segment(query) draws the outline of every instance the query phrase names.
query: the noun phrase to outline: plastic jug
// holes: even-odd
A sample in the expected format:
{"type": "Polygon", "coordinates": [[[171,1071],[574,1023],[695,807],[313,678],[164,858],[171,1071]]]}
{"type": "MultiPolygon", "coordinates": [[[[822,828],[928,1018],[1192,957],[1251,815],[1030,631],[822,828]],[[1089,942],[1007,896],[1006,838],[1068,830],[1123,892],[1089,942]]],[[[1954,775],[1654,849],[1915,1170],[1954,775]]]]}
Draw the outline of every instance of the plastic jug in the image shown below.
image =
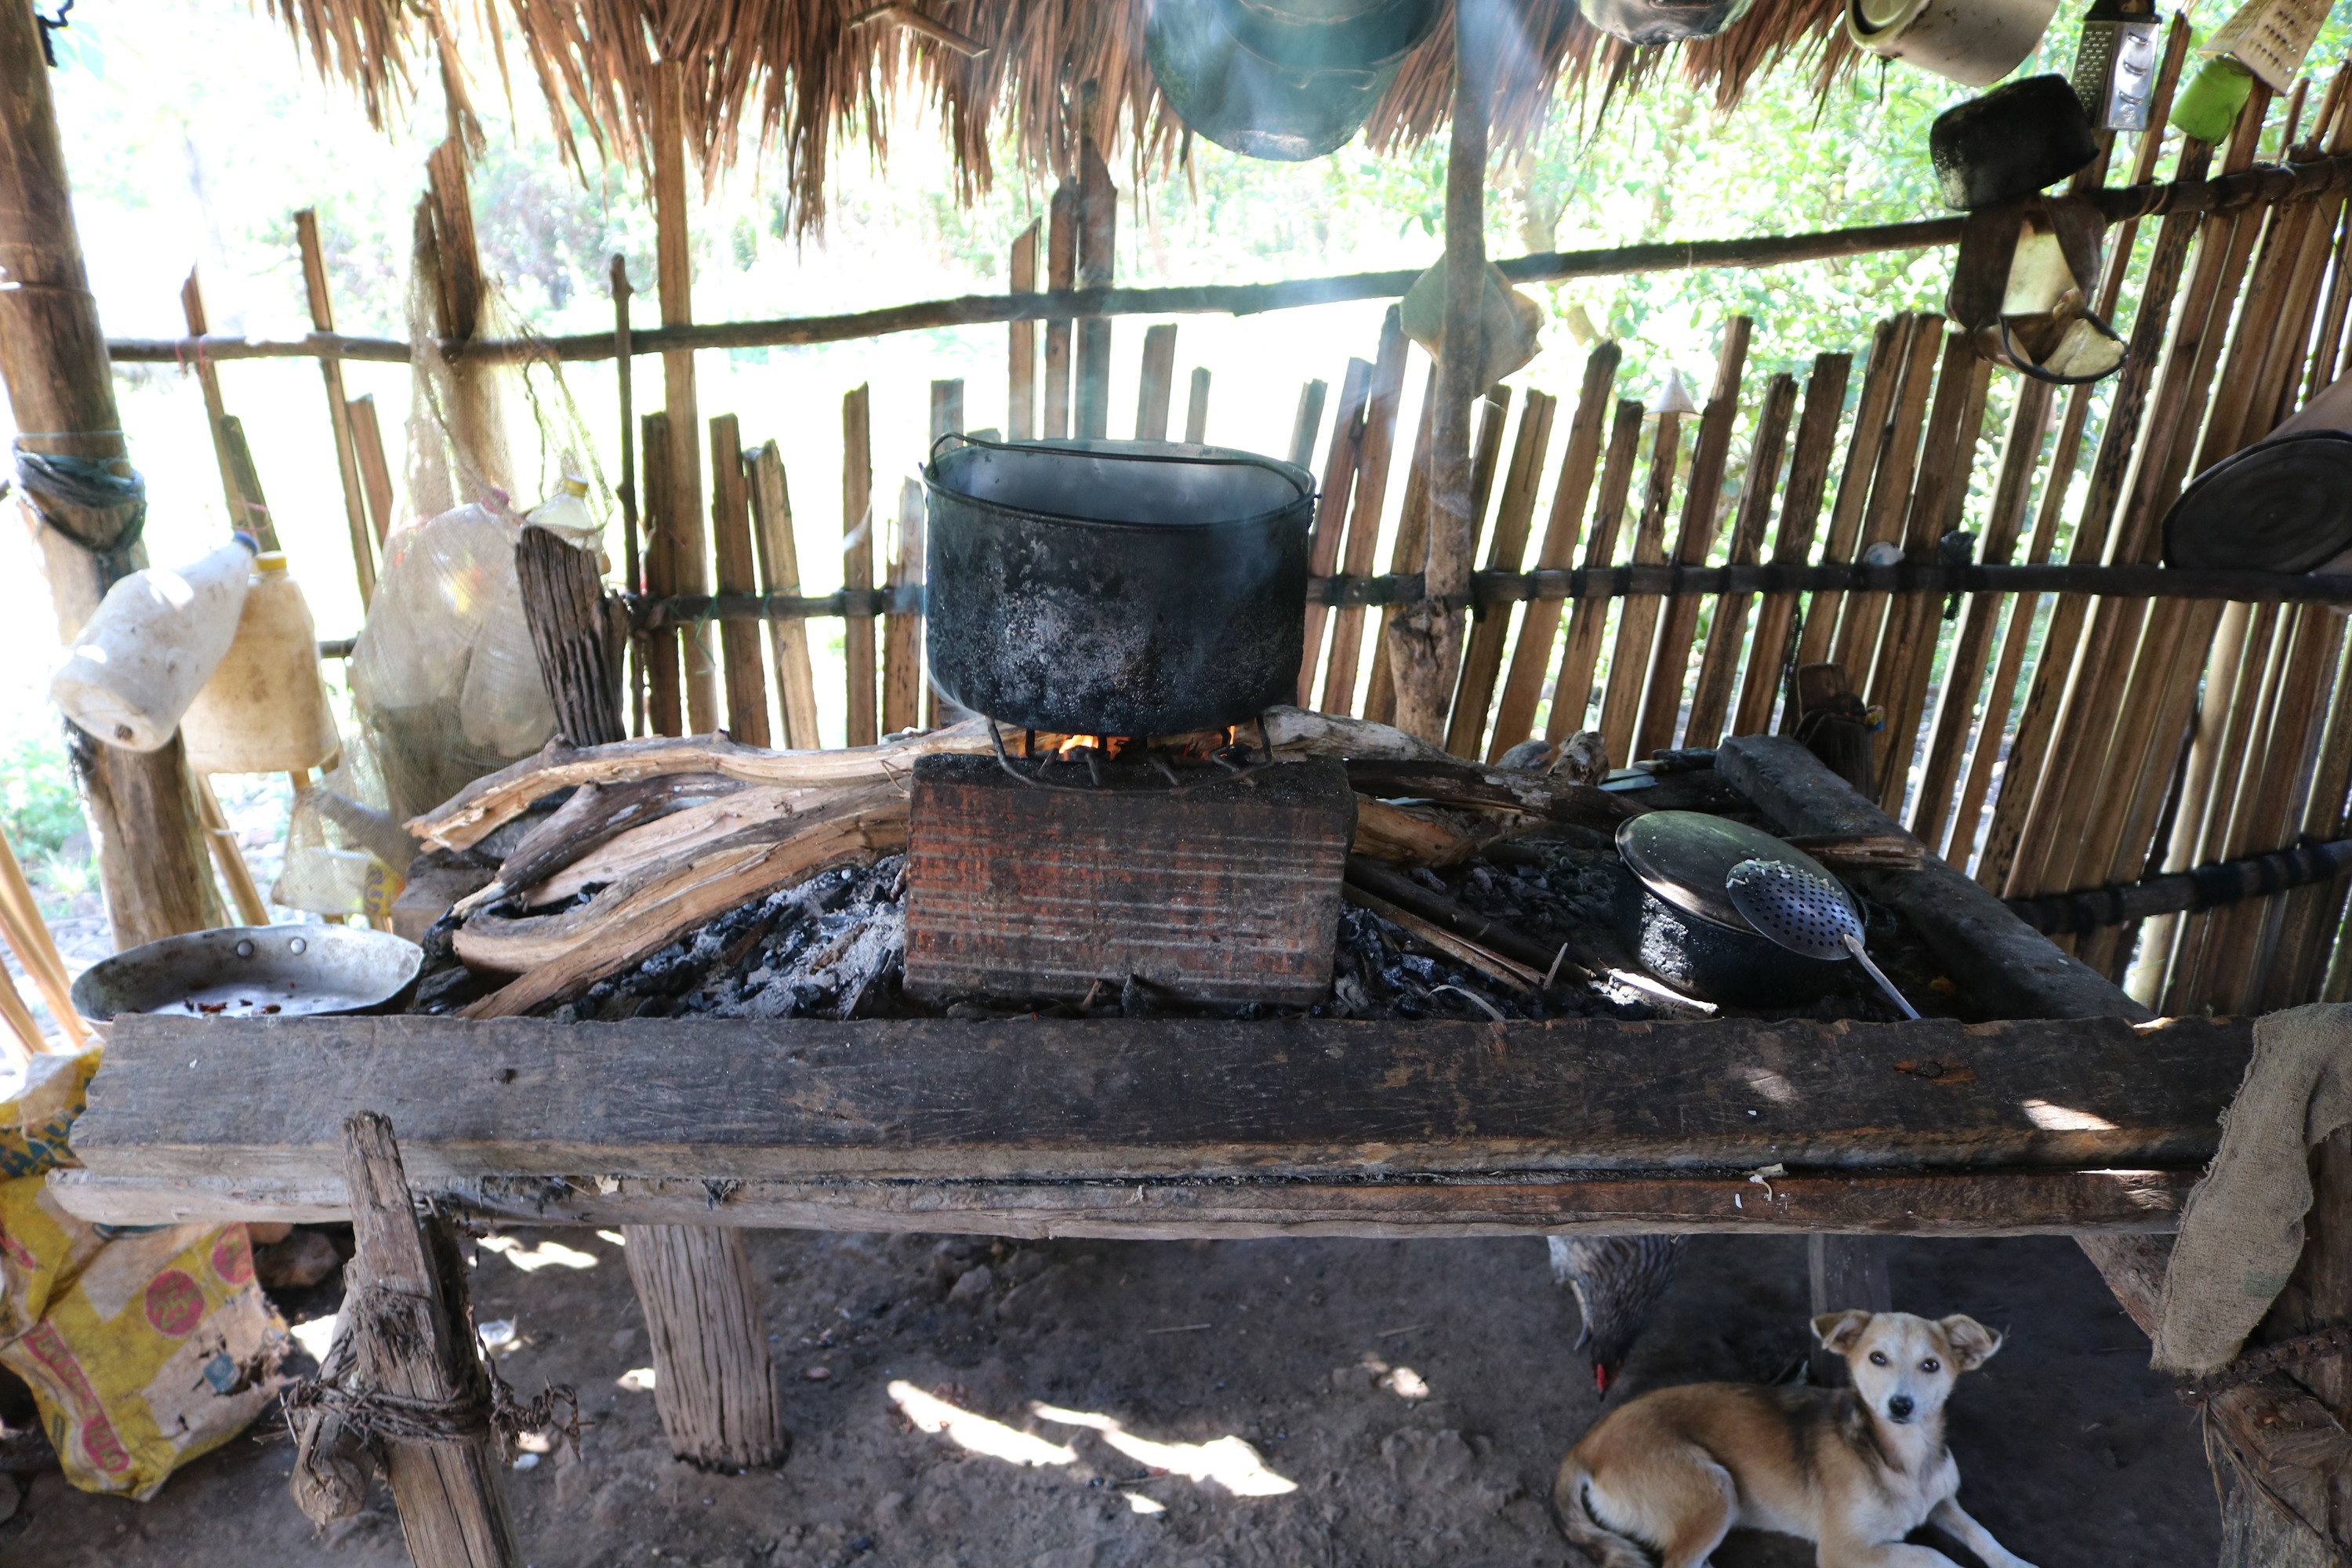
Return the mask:
{"type": "Polygon", "coordinates": [[[586,480],[567,472],[556,494],[541,503],[524,518],[527,524],[546,528],[576,548],[585,552],[598,549],[604,526],[590,510],[585,500],[590,489],[586,480]]]}
{"type": "Polygon", "coordinates": [[[149,567],[116,582],[76,638],[50,686],[51,699],[77,726],[104,742],[141,752],[157,750],[171,741],[184,713],[230,647],[237,629],[257,547],[251,536],[239,533],[234,542],[176,571],[149,567]]]}
{"type": "Polygon", "coordinates": [[[299,585],[289,574],[283,552],[257,554],[233,643],[180,721],[191,766],[202,773],[278,773],[317,768],[328,762],[339,748],[338,731],[320,677],[315,625],[299,585]]]}

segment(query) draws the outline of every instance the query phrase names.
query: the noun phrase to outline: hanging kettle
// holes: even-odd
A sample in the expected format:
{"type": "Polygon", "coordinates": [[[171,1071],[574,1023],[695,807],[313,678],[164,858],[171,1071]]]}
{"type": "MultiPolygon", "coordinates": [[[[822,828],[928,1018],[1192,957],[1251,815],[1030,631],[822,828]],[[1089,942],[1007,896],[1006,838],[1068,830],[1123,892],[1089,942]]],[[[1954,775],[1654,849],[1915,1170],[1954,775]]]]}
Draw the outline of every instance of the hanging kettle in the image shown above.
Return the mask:
{"type": "Polygon", "coordinates": [[[1163,95],[1187,129],[1231,151],[1275,161],[1302,161],[1331,153],[1352,138],[1393,81],[1406,54],[1426,37],[1438,18],[1438,0],[1154,0],[1145,33],[1145,53],[1163,95]]]}

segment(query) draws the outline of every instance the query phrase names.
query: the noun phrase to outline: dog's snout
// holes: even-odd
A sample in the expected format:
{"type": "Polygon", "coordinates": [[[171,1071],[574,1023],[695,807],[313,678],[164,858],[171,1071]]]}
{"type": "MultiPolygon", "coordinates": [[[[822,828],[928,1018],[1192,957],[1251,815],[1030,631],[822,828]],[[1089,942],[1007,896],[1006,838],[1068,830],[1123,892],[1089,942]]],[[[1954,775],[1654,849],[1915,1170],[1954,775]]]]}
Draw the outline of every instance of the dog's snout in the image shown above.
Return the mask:
{"type": "Polygon", "coordinates": [[[1890,1417],[1898,1423],[1907,1421],[1915,1410],[1915,1401],[1908,1394],[1896,1394],[1888,1400],[1886,1408],[1890,1417]]]}

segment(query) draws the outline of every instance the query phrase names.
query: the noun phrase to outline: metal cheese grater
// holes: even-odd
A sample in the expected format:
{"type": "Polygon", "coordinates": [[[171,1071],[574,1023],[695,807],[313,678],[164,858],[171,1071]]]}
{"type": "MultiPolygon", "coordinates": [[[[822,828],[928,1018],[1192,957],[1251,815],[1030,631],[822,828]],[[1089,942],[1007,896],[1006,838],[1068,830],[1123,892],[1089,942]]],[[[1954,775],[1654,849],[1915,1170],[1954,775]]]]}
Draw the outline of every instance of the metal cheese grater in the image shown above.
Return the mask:
{"type": "Polygon", "coordinates": [[[2159,24],[2152,10],[2132,0],[2096,0],[2084,18],[2070,80],[2094,130],[2137,132],[2147,130],[2158,61],[2159,24]]]}

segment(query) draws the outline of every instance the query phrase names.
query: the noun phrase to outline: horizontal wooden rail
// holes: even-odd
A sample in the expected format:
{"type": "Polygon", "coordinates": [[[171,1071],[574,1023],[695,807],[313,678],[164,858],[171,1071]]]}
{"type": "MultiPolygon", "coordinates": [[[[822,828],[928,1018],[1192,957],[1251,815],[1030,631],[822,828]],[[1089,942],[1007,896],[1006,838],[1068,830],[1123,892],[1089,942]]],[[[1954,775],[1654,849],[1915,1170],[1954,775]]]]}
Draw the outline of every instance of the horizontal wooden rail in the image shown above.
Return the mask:
{"type": "MultiPolygon", "coordinates": [[[[942,327],[1109,316],[1222,313],[1240,315],[1349,300],[1400,298],[1421,273],[1413,268],[1255,284],[1087,289],[961,297],[836,315],[646,329],[630,334],[635,355],[688,350],[804,346],[942,327]]],[[[1654,243],[1596,249],[1532,253],[1496,264],[1514,281],[1537,282],[1711,268],[1754,268],[1957,244],[1964,220],[1950,216],[1785,236],[1654,243]]],[[[2086,194],[2110,224],[2176,212],[2224,211],[2313,196],[2352,184],[2352,153],[2294,164],[2265,165],[2210,180],[2122,187],[2086,194]]],[[[225,337],[110,340],[109,353],[116,362],[179,363],[237,359],[333,358],[405,363],[411,352],[406,342],[318,332],[298,339],[270,341],[225,337]]],[[[444,343],[445,352],[477,359],[593,361],[615,357],[614,335],[608,332],[444,343]]]]}
{"type": "MultiPolygon", "coordinates": [[[[1471,602],[1482,607],[1528,601],[1656,595],[1818,592],[1864,592],[1937,595],[2074,592],[2119,598],[2207,599],[2245,603],[2352,603],[2352,576],[2214,571],[2178,571],[2147,565],[1946,565],[1752,564],[1704,567],[1663,563],[1527,573],[1486,572],[1474,575],[1471,602]]],[[[633,600],[633,623],[641,630],[698,622],[785,620],[921,613],[922,586],[911,585],[811,596],[730,594],[633,600]]],[[[1332,576],[1310,579],[1310,596],[1327,606],[1367,606],[1415,602],[1422,596],[1420,574],[1384,574],[1368,577],[1332,576]]]]}
{"type": "Polygon", "coordinates": [[[2044,933],[2077,932],[2124,924],[2166,913],[2202,910],[2333,880],[2352,868],[2352,839],[2301,844],[2278,851],[2213,863],[2128,884],[2006,900],[2011,910],[2030,926],[2044,933]]]}

